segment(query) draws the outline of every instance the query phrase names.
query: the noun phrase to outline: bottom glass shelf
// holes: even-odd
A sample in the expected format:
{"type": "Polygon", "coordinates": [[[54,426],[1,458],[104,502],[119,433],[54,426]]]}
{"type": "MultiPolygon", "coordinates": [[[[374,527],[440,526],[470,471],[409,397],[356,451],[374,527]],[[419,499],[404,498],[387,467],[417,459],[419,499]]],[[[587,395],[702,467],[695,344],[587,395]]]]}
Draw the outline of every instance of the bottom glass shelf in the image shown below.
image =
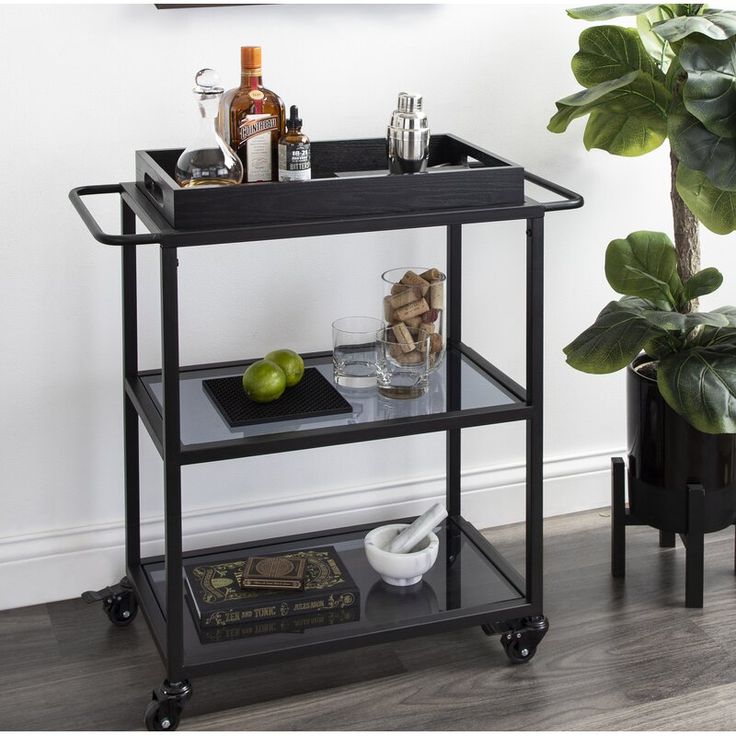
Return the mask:
{"type": "MultiPolygon", "coordinates": [[[[188,605],[184,603],[184,668],[224,665],[229,661],[297,649],[327,649],[347,646],[395,637],[381,635],[427,625],[429,630],[433,624],[484,615],[491,621],[494,613],[526,606],[524,594],[502,574],[493,559],[498,553],[473,531],[472,537],[461,527],[469,527],[468,522],[447,520],[439,532],[440,548],[436,563],[420,582],[408,589],[387,585],[369,565],[363,549],[363,538],[369,530],[388,521],[350,529],[327,532],[310,537],[216,550],[185,551],[185,564],[209,564],[264,554],[272,554],[330,546],[334,548],[359,589],[360,605],[323,614],[318,612],[231,626],[200,629],[193,619],[188,605]]],[[[146,611],[155,636],[165,637],[165,568],[161,557],[141,563],[147,580],[158,605],[156,611],[146,611]]]]}

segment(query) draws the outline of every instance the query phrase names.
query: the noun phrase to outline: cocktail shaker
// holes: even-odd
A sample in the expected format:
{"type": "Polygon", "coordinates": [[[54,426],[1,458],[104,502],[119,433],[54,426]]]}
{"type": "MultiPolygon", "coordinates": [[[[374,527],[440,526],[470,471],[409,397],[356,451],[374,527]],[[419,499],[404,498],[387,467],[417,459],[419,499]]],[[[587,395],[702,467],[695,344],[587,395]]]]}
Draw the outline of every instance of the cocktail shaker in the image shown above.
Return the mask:
{"type": "Polygon", "coordinates": [[[430,131],[426,114],[423,111],[423,97],[419,95],[403,92],[399,94],[397,109],[393,112],[388,130],[388,156],[390,173],[395,174],[417,173],[426,171],[429,152],[430,131]]]}

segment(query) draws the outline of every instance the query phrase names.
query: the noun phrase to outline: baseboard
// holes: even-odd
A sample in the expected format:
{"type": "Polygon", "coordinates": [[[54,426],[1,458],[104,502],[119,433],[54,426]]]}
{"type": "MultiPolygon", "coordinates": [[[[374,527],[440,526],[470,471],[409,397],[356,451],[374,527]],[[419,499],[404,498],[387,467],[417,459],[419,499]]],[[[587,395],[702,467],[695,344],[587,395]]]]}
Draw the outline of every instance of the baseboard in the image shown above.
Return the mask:
{"type": "MultiPolygon", "coordinates": [[[[197,510],[184,515],[184,548],[188,549],[344,526],[419,514],[429,503],[444,497],[444,476],[432,476],[396,483],[360,487],[337,492],[281,499],[277,501],[197,510]]],[[[82,590],[103,587],[123,575],[123,521],[116,523],[0,538],[0,610],[76,597],[82,590]]],[[[610,456],[623,453],[612,451],[545,461],[544,467],[545,517],[607,506],[610,492],[609,478],[610,456]]],[[[524,520],[524,464],[468,470],[463,476],[463,514],[481,529],[524,520]]],[[[143,520],[141,527],[143,555],[162,553],[161,518],[143,520]]]]}

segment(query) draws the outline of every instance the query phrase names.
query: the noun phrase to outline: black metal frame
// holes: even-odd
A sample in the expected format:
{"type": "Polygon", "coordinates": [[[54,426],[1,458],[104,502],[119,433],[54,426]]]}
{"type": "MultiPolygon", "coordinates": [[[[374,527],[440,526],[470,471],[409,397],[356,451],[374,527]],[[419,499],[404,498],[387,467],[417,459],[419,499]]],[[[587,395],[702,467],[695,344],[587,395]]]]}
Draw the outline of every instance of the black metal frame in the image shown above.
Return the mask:
{"type": "MultiPolygon", "coordinates": [[[[368,644],[471,624],[485,624],[500,632],[508,628],[509,622],[528,621],[533,629],[542,631],[542,571],[543,225],[545,212],[580,207],[584,202],[578,194],[528,173],[525,178],[565,198],[542,204],[528,198],[522,206],[424,212],[232,228],[178,231],[172,229],[133,184],[79,187],[69,197],[93,236],[101,243],[121,246],[122,260],[126,553],[127,572],[166,666],[168,689],[189,693],[185,681],[188,676],[234,666],[246,659],[190,662],[184,661],[183,624],[181,469],[186,464],[433,431],[446,431],[446,501],[452,527],[471,541],[520,592],[520,601],[478,608],[448,611],[420,623],[372,632],[273,652],[275,658],[368,644]],[[447,227],[448,327],[448,381],[447,412],[435,416],[377,422],[347,431],[327,429],[284,433],[263,438],[181,446],[179,378],[183,369],[179,364],[177,249],[185,246],[433,226],[447,227]],[[461,341],[462,223],[526,219],[526,388],[521,387],[461,341]],[[461,516],[461,428],[510,421],[526,421],[526,577],[521,577],[479,532],[461,516]],[[138,417],[142,421],[164,461],[166,614],[161,611],[143,566],[152,560],[141,560],[138,417]],[[136,245],[160,244],[163,417],[142,384],[138,362],[136,245]],[[461,411],[457,376],[461,355],[472,361],[515,400],[509,406],[461,411]],[[121,197],[121,235],[104,233],[82,201],[82,196],[114,193],[121,197]],[[136,234],[136,216],[152,233],[136,234]]],[[[206,554],[213,550],[200,550],[187,554],[206,554]]],[[[291,541],[296,537],[269,541],[291,541]]]]}
{"type": "MultiPolygon", "coordinates": [[[[659,546],[663,548],[675,548],[677,535],[685,548],[686,559],[685,604],[688,608],[703,608],[705,519],[705,489],[700,483],[691,483],[687,485],[688,497],[688,532],[677,534],[673,531],[659,530],[659,546]]],[[[626,526],[648,526],[647,522],[637,518],[626,504],[626,480],[632,481],[623,458],[619,457],[611,457],[611,496],[612,500],[611,555],[611,573],[613,578],[624,578],[626,574],[626,526]]]]}

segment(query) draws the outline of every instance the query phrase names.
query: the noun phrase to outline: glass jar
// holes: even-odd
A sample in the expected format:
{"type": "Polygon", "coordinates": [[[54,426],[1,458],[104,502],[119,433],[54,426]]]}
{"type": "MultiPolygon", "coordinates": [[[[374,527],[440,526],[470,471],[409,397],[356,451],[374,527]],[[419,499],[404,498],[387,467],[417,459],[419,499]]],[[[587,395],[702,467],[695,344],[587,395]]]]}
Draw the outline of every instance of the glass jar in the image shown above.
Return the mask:
{"type": "Polygon", "coordinates": [[[409,329],[423,331],[430,336],[429,372],[435,371],[441,364],[445,354],[445,289],[446,275],[436,268],[416,267],[393,268],[382,273],[383,299],[381,316],[389,326],[402,323],[409,329]]]}

